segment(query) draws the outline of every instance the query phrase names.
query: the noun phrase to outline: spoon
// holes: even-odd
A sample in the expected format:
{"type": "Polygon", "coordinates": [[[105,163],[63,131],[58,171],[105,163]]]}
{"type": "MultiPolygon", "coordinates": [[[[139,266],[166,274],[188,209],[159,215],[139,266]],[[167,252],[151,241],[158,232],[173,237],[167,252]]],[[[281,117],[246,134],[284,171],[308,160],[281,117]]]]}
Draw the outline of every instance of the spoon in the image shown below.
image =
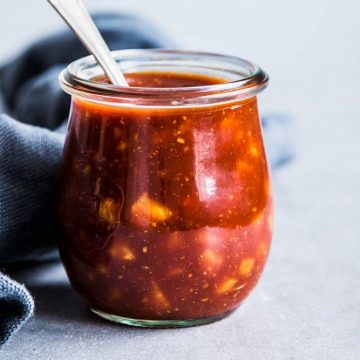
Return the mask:
{"type": "Polygon", "coordinates": [[[112,84],[123,86],[129,86],[123,74],[119,68],[116,62],[113,58],[109,49],[96,26],[86,9],[82,0],[48,0],[48,1],[73,31],[82,43],[95,58],[112,84]]]}

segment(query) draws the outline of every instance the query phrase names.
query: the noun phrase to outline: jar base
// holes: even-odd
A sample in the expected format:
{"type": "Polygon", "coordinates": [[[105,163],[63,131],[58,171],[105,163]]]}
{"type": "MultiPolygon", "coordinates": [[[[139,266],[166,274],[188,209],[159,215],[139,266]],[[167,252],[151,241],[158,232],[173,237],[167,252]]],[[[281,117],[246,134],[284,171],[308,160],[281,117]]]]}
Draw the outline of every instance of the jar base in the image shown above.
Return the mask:
{"type": "Polygon", "coordinates": [[[199,319],[179,320],[156,320],[138,319],[134,319],[110,314],[94,309],[89,309],[94,313],[102,318],[112,322],[124,325],[137,327],[150,328],[177,328],[197,326],[209,324],[220,320],[225,318],[236,310],[232,310],[221,315],[199,319]]]}

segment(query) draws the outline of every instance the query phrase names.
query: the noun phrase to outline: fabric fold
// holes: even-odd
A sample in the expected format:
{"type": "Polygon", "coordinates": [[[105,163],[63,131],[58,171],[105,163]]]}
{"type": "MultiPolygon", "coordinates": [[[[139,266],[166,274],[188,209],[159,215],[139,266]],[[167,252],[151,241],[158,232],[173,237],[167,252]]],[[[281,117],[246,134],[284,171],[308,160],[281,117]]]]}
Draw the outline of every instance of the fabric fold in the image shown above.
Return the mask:
{"type": "Polygon", "coordinates": [[[4,274],[0,273],[0,319],[1,323],[0,328],[0,346],[4,344],[10,337],[14,333],[20,328],[33,313],[34,309],[34,302],[32,297],[24,286],[12,280],[4,274]]]}

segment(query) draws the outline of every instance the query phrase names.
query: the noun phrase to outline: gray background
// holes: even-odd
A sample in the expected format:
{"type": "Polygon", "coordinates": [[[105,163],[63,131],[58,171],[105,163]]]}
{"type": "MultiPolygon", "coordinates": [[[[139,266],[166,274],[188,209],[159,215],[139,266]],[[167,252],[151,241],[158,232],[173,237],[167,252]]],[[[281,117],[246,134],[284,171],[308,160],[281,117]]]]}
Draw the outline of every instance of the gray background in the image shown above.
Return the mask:
{"type": "MultiPolygon", "coordinates": [[[[274,359],[360,359],[360,353],[360,144],[360,73],[359,66],[360,2],[348,0],[305,0],[296,2],[287,0],[224,0],[220,1],[190,0],[175,1],[155,0],[90,0],[86,3],[93,9],[116,9],[143,14],[157,23],[184,48],[223,52],[248,58],[262,65],[271,74],[271,85],[260,97],[261,112],[280,111],[291,114],[296,119],[299,149],[297,159],[273,176],[276,200],[276,227],[271,255],[264,275],[257,288],[239,311],[225,321],[202,327],[178,330],[142,330],[112,325],[89,314],[69,286],[59,265],[31,269],[31,273],[18,274],[18,279],[26,282],[36,297],[37,307],[36,316],[0,351],[0,358],[11,359],[274,359]]],[[[13,0],[1,3],[0,20],[1,39],[0,60],[14,54],[29,40],[59,27],[61,23],[45,0],[13,0]]]]}

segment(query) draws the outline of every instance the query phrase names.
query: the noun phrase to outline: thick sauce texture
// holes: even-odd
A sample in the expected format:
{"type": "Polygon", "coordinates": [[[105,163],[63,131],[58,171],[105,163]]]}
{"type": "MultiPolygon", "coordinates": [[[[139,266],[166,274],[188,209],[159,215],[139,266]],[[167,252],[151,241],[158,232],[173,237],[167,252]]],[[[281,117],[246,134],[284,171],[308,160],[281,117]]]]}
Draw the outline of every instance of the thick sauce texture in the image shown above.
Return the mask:
{"type": "MultiPolygon", "coordinates": [[[[255,286],[263,269],[269,249],[272,230],[272,204],[269,178],[262,140],[256,98],[215,105],[192,107],[136,107],[130,108],[94,103],[75,97],[73,101],[63,158],[62,186],[60,211],[64,234],[60,245],[62,258],[72,284],[91,308],[111,314],[130,318],[158,320],[177,320],[198,319],[222,315],[236,308],[255,286]]],[[[132,86],[165,87],[188,86],[215,84],[221,80],[198,75],[175,73],[140,73],[126,75],[132,86]]]]}

